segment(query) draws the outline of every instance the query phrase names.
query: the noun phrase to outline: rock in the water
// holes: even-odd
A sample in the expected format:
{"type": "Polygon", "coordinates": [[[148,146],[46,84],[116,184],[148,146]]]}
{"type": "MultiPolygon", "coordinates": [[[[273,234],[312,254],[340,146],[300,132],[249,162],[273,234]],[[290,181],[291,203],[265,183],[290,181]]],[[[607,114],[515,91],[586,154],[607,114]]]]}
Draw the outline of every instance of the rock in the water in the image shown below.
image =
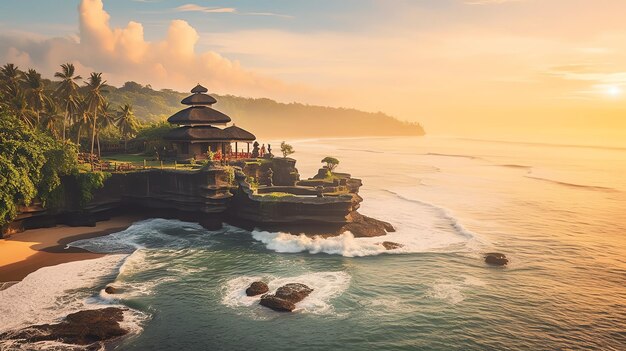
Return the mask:
{"type": "Polygon", "coordinates": [[[269,289],[266,283],[260,281],[256,281],[251,284],[246,290],[246,295],[249,296],[256,296],[262,294],[263,294],[269,291],[269,289]]]}
{"type": "Polygon", "coordinates": [[[382,242],[382,244],[385,248],[387,250],[392,250],[404,247],[404,245],[398,243],[387,241],[382,242]]]}
{"type": "Polygon", "coordinates": [[[126,335],[129,332],[120,326],[119,322],[123,320],[123,309],[112,307],[102,309],[81,311],[68,315],[61,323],[55,324],[48,324],[31,326],[17,331],[0,334],[0,339],[7,339],[21,341],[30,343],[42,341],[57,341],[68,344],[79,345],[90,345],[97,342],[106,341],[126,335]]]}
{"type": "Polygon", "coordinates": [[[277,289],[275,296],[279,298],[284,299],[293,303],[296,303],[301,301],[310,294],[314,290],[303,284],[297,283],[291,283],[283,286],[277,289]]]}
{"type": "Polygon", "coordinates": [[[314,290],[303,284],[297,283],[290,283],[277,289],[276,294],[266,294],[261,297],[260,304],[277,311],[287,311],[292,312],[295,308],[295,304],[301,301],[309,295],[314,290]]]}
{"type": "Polygon", "coordinates": [[[108,286],[105,288],[105,292],[108,294],[117,294],[119,290],[116,288],[112,286],[108,286]]]}
{"type": "Polygon", "coordinates": [[[359,214],[358,212],[354,211],[351,215],[352,221],[344,226],[342,228],[341,232],[349,231],[356,237],[368,237],[383,236],[387,234],[387,232],[395,232],[395,228],[389,223],[359,214]]]}
{"type": "Polygon", "coordinates": [[[486,253],[485,256],[485,262],[489,264],[501,266],[506,265],[509,261],[504,254],[500,253],[486,253]]]}
{"type": "Polygon", "coordinates": [[[270,294],[266,294],[261,297],[260,304],[273,310],[281,312],[292,312],[295,308],[295,304],[291,302],[284,299],[279,298],[274,295],[270,294]]]}

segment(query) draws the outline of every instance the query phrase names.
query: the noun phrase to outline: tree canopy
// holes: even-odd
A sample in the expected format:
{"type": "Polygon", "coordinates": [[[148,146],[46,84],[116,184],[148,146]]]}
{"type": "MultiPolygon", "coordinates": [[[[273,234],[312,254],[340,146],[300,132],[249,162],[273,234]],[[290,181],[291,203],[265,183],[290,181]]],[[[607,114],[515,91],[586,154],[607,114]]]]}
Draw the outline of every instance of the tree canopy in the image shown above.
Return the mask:
{"type": "Polygon", "coordinates": [[[295,153],[295,151],[292,146],[293,145],[288,144],[284,141],[282,141],[280,145],[280,148],[284,158],[294,153],[295,153]]]}
{"type": "Polygon", "coordinates": [[[20,205],[28,205],[37,196],[45,206],[55,198],[57,189],[61,183],[61,176],[77,172],[77,151],[73,144],[59,141],[47,134],[27,127],[24,122],[10,115],[5,111],[0,111],[0,190],[0,225],[4,225],[15,217],[20,205]]]}
{"type": "Polygon", "coordinates": [[[328,156],[321,160],[322,163],[326,163],[326,168],[331,172],[333,172],[336,167],[338,166],[339,162],[339,160],[338,159],[333,157],[328,156]]]}

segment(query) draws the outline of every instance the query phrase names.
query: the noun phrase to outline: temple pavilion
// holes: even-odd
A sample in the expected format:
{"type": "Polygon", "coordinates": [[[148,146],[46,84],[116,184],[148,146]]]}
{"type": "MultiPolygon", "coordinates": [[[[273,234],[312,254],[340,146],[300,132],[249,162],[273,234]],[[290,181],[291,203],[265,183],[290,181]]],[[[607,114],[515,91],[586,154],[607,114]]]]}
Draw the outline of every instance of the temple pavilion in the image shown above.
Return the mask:
{"type": "Polygon", "coordinates": [[[216,153],[216,159],[235,158],[245,158],[250,157],[250,144],[257,138],[251,133],[234,125],[228,126],[231,121],[229,116],[210,107],[218,101],[207,93],[209,90],[199,84],[191,90],[192,95],[183,99],[181,103],[190,107],[180,111],[168,118],[168,122],[180,126],[166,133],[165,139],[173,143],[177,158],[182,159],[205,159],[209,150],[216,153]],[[238,148],[247,144],[244,150],[238,148]]]}

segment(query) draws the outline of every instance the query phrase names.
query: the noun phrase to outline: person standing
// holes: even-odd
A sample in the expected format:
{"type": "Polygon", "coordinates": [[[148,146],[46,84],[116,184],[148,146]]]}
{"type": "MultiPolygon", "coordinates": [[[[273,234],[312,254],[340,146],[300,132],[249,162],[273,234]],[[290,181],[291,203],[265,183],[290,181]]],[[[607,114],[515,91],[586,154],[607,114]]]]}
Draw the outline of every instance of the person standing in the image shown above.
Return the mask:
{"type": "Polygon", "coordinates": [[[266,151],[265,144],[262,144],[262,146],[260,150],[260,156],[263,157],[265,156],[266,151]]]}

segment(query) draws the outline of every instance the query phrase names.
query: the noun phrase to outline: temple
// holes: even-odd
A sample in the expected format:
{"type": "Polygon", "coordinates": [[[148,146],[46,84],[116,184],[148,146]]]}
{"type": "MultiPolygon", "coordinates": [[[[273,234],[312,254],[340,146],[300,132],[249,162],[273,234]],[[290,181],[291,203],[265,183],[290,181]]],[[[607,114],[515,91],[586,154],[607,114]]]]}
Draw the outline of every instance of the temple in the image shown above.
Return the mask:
{"type": "Polygon", "coordinates": [[[181,103],[190,107],[180,111],[168,118],[168,122],[180,126],[166,133],[165,139],[171,141],[176,154],[176,159],[207,159],[209,150],[215,154],[213,159],[250,158],[250,143],[255,141],[256,137],[251,133],[234,125],[226,127],[231,121],[231,117],[210,107],[218,101],[207,93],[209,90],[199,84],[191,90],[192,95],[183,99],[181,103]],[[239,148],[239,143],[247,143],[245,150],[239,148]]]}

